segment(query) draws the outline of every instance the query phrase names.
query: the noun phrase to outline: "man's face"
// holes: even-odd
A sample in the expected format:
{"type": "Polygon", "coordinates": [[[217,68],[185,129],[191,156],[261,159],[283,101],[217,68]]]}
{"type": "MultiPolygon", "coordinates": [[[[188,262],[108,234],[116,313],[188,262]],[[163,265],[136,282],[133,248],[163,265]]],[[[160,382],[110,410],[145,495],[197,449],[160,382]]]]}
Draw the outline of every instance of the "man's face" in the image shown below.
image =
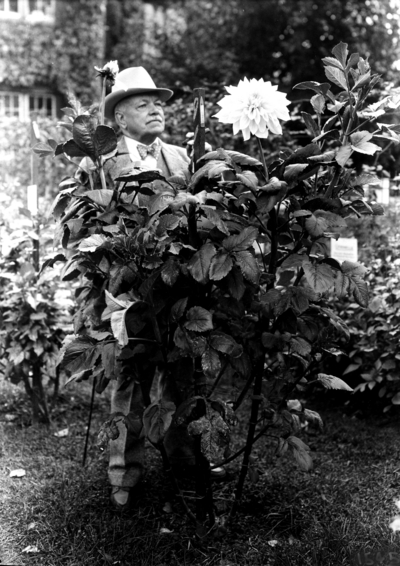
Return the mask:
{"type": "Polygon", "coordinates": [[[163,105],[162,101],[156,95],[148,94],[141,94],[132,96],[124,100],[117,108],[115,114],[116,120],[119,125],[125,134],[139,142],[148,145],[152,143],[164,131],[165,123],[163,105]]]}

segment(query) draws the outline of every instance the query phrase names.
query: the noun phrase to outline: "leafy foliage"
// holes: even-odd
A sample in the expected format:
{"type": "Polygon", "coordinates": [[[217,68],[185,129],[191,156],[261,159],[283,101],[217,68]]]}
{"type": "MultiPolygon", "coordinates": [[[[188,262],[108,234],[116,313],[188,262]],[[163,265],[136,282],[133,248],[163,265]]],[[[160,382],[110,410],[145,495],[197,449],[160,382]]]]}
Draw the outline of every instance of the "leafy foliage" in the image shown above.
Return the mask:
{"type": "MultiPolygon", "coordinates": [[[[356,392],[374,391],[377,399],[385,412],[400,402],[400,394],[398,374],[398,368],[400,356],[398,334],[399,316],[399,295],[398,291],[399,277],[399,249],[398,236],[391,234],[390,239],[384,239],[379,246],[379,239],[376,244],[376,257],[369,260],[369,273],[367,278],[371,294],[371,300],[367,308],[363,309],[357,303],[347,300],[338,303],[336,307],[339,314],[347,323],[351,331],[351,340],[342,346],[344,354],[338,360],[343,369],[345,379],[350,379],[356,392]]],[[[384,231],[379,231],[375,229],[373,234],[384,236],[384,231]]],[[[396,227],[392,226],[389,232],[396,231],[396,227]]]]}
{"type": "MultiPolygon", "coordinates": [[[[32,228],[32,219],[28,210],[21,208],[18,215],[14,216],[12,207],[5,207],[1,218],[2,230],[2,256],[0,264],[0,318],[1,322],[0,339],[1,362],[0,367],[0,376],[15,383],[22,382],[31,401],[33,422],[49,422],[47,402],[51,384],[55,395],[57,394],[59,381],[58,355],[61,344],[68,328],[67,309],[72,303],[67,301],[58,287],[59,281],[57,276],[49,272],[39,277],[32,260],[33,250],[32,239],[38,240],[37,234],[32,228]],[[22,217],[26,222],[20,222],[22,217]]],[[[43,244],[40,248],[41,253],[45,254],[48,235],[42,217],[41,222],[43,244]]],[[[18,204],[18,199],[14,196],[13,202],[18,204]]]]}
{"type": "MultiPolygon", "coordinates": [[[[157,397],[145,410],[144,425],[148,438],[163,451],[163,441],[171,424],[185,428],[194,441],[198,468],[205,471],[204,464],[221,458],[219,450],[227,457],[232,416],[253,386],[253,397],[244,467],[238,485],[244,481],[254,436],[274,428],[280,453],[289,448],[300,466],[307,471],[312,465],[308,447],[296,436],[307,421],[320,427],[320,418],[291,396],[308,383],[317,383],[331,389],[350,389],[342,379],[322,372],[323,359],[336,355],[338,344],[350,337],[346,324],[330,307],[329,298],[349,296],[364,308],[368,303],[368,288],[364,279],[366,271],[361,264],[333,260],[329,255],[329,237],[339,238],[349,217],[382,214],[382,208],[364,198],[363,187],[371,178],[357,175],[351,166],[354,153],[375,153],[380,149],[366,125],[375,119],[374,115],[359,121],[378,76],[371,74],[368,63],[357,54],[349,54],[346,44],[340,43],[324,61],[328,83],[304,82],[296,88],[311,91],[313,112],[304,119],[310,131],[306,146],[281,152],[268,168],[256,159],[235,151],[218,148],[200,158],[192,175],[188,171],[165,180],[159,172],[134,167],[104,185],[102,162],[94,152],[93,132],[99,132],[98,115],[70,117],[76,145],[97,162],[89,179],[81,173],[63,182],[53,210],[59,221],[56,238],[68,251],[68,259],[64,257],[63,280],[79,279],[76,295],[79,306],[74,321],[74,334],[64,344],[64,364],[76,379],[95,374],[101,389],[118,376],[139,381],[144,392],[157,389],[157,397]],[[185,361],[192,369],[184,376],[189,397],[171,402],[170,391],[179,391],[179,373],[175,369],[185,361]],[[230,403],[217,398],[219,380],[232,379],[238,392],[230,403]],[[81,123],[90,123],[90,136],[80,140],[81,123]],[[152,386],[155,364],[163,374],[163,380],[152,386]],[[261,404],[262,419],[256,419],[261,404]]],[[[69,153],[69,141],[55,152],[69,153]]],[[[105,173],[109,157],[103,155],[105,173]]]]}

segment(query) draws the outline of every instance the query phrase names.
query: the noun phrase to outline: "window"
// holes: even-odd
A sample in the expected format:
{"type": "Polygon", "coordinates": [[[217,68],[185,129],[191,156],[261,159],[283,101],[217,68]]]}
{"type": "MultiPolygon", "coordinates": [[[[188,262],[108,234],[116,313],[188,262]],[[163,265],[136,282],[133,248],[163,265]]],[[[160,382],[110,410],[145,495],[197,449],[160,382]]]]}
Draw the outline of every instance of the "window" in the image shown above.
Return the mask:
{"type": "Polygon", "coordinates": [[[21,107],[20,104],[20,97],[18,94],[10,93],[0,93],[0,116],[11,117],[15,117],[20,118],[21,107]]]}
{"type": "Polygon", "coordinates": [[[0,118],[17,118],[22,121],[28,121],[31,117],[32,114],[40,114],[49,117],[56,117],[56,97],[53,95],[45,93],[34,93],[30,94],[10,92],[0,92],[0,118]]]}
{"type": "Polygon", "coordinates": [[[25,15],[29,19],[54,21],[55,4],[56,0],[0,0],[0,17],[7,18],[17,18],[25,15]]]}

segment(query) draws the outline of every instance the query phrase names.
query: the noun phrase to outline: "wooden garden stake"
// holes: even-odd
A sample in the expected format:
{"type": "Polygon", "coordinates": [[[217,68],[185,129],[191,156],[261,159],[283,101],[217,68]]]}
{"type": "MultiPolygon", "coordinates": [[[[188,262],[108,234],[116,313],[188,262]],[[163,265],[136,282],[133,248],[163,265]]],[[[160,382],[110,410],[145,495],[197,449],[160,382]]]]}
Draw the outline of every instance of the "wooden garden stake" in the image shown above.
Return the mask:
{"type": "MultiPolygon", "coordinates": [[[[32,238],[33,246],[33,264],[37,273],[39,270],[40,255],[39,250],[39,242],[40,230],[39,221],[37,216],[38,212],[38,180],[39,176],[38,171],[38,167],[39,157],[33,152],[31,152],[31,183],[27,188],[27,207],[31,212],[34,230],[38,238],[32,238]]],[[[31,147],[35,146],[40,140],[40,132],[36,121],[31,121],[31,147]]]]}

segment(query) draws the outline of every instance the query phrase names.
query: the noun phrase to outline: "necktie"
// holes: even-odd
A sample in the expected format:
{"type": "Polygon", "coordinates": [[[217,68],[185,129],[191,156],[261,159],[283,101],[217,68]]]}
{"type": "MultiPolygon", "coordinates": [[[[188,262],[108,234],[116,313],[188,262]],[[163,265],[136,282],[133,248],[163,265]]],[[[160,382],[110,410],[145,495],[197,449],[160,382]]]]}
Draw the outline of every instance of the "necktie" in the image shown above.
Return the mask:
{"type": "Polygon", "coordinates": [[[156,140],[155,142],[148,146],[140,144],[137,144],[137,149],[140,156],[143,161],[147,156],[148,155],[152,156],[157,160],[159,156],[161,149],[160,144],[158,144],[156,140]]]}

